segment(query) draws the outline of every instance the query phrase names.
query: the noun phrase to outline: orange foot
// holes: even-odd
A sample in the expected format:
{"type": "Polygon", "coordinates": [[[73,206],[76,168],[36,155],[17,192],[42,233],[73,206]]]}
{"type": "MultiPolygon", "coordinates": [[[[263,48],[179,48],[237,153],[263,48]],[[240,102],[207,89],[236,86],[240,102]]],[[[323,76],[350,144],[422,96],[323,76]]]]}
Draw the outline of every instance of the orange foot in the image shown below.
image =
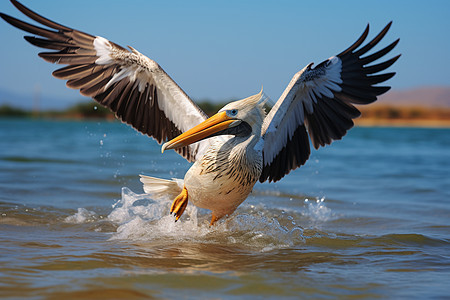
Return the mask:
{"type": "Polygon", "coordinates": [[[214,224],[222,217],[218,217],[214,215],[214,214],[213,212],[211,221],[210,226],[216,225],[214,224]]]}
{"type": "Polygon", "coordinates": [[[175,217],[176,217],[175,222],[179,219],[185,210],[187,206],[188,202],[188,192],[187,190],[184,186],[183,189],[179,195],[175,198],[173,202],[170,210],[170,214],[174,213],[175,217]]]}

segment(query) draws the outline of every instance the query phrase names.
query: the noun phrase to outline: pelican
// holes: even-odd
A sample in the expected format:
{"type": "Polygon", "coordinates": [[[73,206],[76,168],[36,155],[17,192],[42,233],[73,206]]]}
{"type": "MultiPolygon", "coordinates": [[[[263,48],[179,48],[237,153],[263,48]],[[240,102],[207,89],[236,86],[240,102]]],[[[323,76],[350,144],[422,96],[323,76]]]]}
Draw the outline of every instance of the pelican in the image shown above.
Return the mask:
{"type": "Polygon", "coordinates": [[[291,171],[305,164],[310,154],[310,142],[315,149],[342,138],[354,124],[353,119],[360,116],[360,112],[353,104],[368,104],[376,101],[378,96],[388,91],[391,87],[378,85],[393,77],[395,72],[380,73],[392,65],[401,55],[375,63],[391,51],[398,43],[399,39],[371,54],[366,54],[383,39],[393,22],[388,23],[380,33],[363,46],[369,31],[369,24],[357,41],[340,53],[325,60],[316,66],[312,62],[295,74],[282,94],[267,114],[263,108],[267,98],[263,91],[242,100],[231,102],[210,118],[202,111],[156,62],[129,46],[129,50],[100,36],[94,36],[56,23],[32,11],[15,0],[11,0],[12,4],[25,15],[45,27],[36,26],[4,14],[0,15],[8,23],[33,35],[24,37],[31,44],[52,51],[39,53],[40,57],[49,62],[67,65],[53,72],[54,77],[66,80],[68,88],[79,89],[81,94],[92,98],[115,113],[117,118],[143,134],[153,137],[162,147],[162,151],[173,149],[193,164],[183,179],[162,179],[140,175],[145,192],[157,196],[165,193],[174,199],[169,212],[175,214],[175,222],[181,217],[189,201],[195,205],[212,211],[211,224],[232,213],[248,196],[256,182],[277,182],[291,171]]]}

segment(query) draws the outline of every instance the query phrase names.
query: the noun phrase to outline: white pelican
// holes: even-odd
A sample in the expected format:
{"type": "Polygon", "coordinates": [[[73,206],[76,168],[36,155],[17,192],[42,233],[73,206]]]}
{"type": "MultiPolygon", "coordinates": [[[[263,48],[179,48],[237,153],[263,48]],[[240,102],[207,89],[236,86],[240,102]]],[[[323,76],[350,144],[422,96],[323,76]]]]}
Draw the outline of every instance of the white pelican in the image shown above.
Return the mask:
{"type": "Polygon", "coordinates": [[[67,80],[67,87],[79,89],[81,94],[92,98],[115,113],[116,117],[142,133],[152,137],[159,143],[164,143],[161,150],[174,149],[190,162],[195,162],[185,175],[184,181],[175,179],[169,180],[141,176],[145,191],[154,195],[165,194],[175,197],[170,211],[175,214],[176,220],[183,214],[189,200],[195,205],[212,211],[211,225],[221,218],[232,213],[247,197],[257,181],[278,181],[292,170],[304,164],[310,155],[309,138],[316,149],[343,137],[354,124],[352,120],[361,114],[352,104],[370,104],[391,87],[377,85],[393,77],[395,73],[376,74],[390,67],[400,55],[376,64],[371,64],[391,51],[398,43],[398,39],[375,53],[366,55],[385,35],[390,27],[391,22],[372,40],[361,47],[368,34],[368,25],[360,38],[346,50],[324,61],[313,68],[311,63],[294,75],[284,92],[266,116],[263,106],[265,100],[262,92],[242,100],[229,103],[210,119],[164,71],[157,63],[131,47],[130,51],[102,37],[84,33],[51,21],[30,10],[15,0],[11,0],[14,6],[27,16],[46,27],[38,27],[4,14],[0,15],[6,22],[35,36],[25,36],[26,40],[36,46],[52,50],[38,55],[48,62],[68,65],[53,72],[53,76],[67,80]]]}

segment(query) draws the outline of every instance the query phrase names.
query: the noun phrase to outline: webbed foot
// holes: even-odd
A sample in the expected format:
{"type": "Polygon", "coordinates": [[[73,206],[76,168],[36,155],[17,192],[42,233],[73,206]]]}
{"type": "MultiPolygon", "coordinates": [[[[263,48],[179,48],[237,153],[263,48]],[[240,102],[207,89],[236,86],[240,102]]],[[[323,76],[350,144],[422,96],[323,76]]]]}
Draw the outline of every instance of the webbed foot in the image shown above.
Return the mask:
{"type": "Polygon", "coordinates": [[[211,221],[210,226],[216,225],[214,224],[222,217],[217,217],[213,212],[211,221]]]}
{"type": "Polygon", "coordinates": [[[171,215],[173,212],[175,216],[176,217],[175,222],[179,219],[185,210],[187,206],[188,202],[188,192],[187,190],[184,186],[183,189],[181,193],[175,198],[172,204],[170,211],[171,215]]]}

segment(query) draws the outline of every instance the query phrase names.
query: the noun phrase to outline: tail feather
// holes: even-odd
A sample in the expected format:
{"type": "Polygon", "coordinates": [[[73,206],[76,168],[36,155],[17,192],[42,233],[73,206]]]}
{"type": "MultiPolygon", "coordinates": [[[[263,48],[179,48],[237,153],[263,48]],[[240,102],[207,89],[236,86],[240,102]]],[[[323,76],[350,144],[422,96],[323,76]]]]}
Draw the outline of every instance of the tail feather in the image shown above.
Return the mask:
{"type": "Polygon", "coordinates": [[[174,178],[170,180],[158,178],[142,175],[140,175],[140,180],[143,184],[143,188],[145,193],[149,194],[156,198],[167,198],[173,199],[180,194],[183,188],[183,180],[174,178]]]}

